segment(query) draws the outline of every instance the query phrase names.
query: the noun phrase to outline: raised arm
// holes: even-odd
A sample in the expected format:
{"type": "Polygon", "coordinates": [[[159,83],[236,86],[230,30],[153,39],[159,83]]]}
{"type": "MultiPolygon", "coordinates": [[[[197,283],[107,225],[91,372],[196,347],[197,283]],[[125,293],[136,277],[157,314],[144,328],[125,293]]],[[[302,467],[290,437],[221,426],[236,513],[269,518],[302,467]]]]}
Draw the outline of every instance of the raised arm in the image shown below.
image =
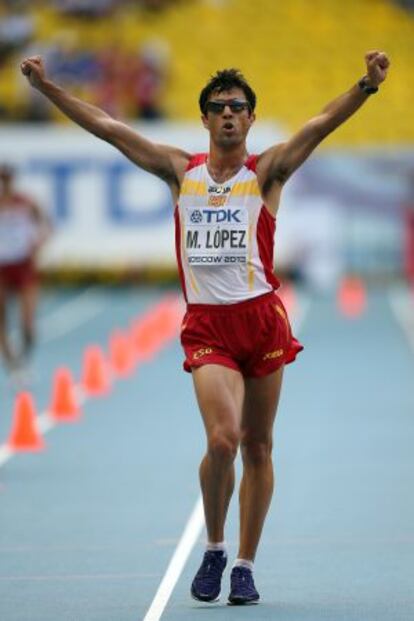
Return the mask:
{"type": "Polygon", "coordinates": [[[45,96],[70,119],[91,133],[113,145],[137,165],[147,171],[158,176],[168,183],[172,189],[177,190],[180,184],[180,180],[190,156],[186,153],[176,148],[153,143],[140,135],[125,124],[116,120],[100,109],[73,96],[47,78],[43,62],[40,56],[34,56],[26,59],[21,63],[21,70],[32,86],[41,92],[45,96]]]}
{"type": "Polygon", "coordinates": [[[282,185],[289,177],[309,156],[322,140],[355,113],[386,78],[388,68],[390,63],[386,54],[378,51],[367,52],[365,58],[367,69],[366,76],[346,92],[328,104],[319,115],[311,119],[295,134],[286,142],[271,148],[261,155],[258,165],[258,172],[261,176],[265,193],[271,191],[273,185],[282,185]]]}

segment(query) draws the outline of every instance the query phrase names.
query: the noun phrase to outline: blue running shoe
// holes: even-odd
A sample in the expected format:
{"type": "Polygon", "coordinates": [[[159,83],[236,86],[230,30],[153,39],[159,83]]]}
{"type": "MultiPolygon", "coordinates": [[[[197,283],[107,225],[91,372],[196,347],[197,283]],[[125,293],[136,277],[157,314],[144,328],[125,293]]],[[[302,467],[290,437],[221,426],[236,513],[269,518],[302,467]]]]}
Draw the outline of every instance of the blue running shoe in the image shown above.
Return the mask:
{"type": "Polygon", "coordinates": [[[214,602],[218,600],[220,596],[222,575],[227,563],[227,555],[222,551],[206,551],[204,555],[202,563],[191,585],[191,594],[194,599],[205,602],[214,602]]]}
{"type": "Polygon", "coordinates": [[[260,597],[255,587],[253,577],[251,570],[245,567],[237,566],[232,569],[231,576],[231,591],[227,602],[232,605],[242,605],[257,604],[259,601],[260,597]]]}

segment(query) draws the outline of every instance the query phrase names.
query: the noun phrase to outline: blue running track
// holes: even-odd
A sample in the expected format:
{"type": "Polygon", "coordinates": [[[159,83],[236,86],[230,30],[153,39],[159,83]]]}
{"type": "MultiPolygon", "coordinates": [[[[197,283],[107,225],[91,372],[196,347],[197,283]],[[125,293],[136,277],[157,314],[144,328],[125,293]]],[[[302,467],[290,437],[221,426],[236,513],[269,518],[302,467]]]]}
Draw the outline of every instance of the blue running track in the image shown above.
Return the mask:
{"type": "MultiPolygon", "coordinates": [[[[275,434],[276,491],[257,558],[255,575],[262,602],[258,607],[234,608],[226,606],[229,572],[225,572],[221,603],[208,606],[192,601],[188,589],[203,552],[204,533],[200,534],[165,606],[150,621],[219,621],[251,619],[257,621],[408,621],[414,620],[414,351],[389,302],[395,291],[369,290],[368,309],[362,317],[350,321],[340,316],[333,297],[308,299],[299,335],[306,348],[296,363],[287,369],[275,434]]],[[[144,621],[199,495],[197,469],[204,447],[203,430],[192,392],[191,377],[181,371],[182,357],[178,341],[161,351],[153,361],[140,365],[132,378],[117,382],[109,396],[85,401],[81,422],[56,426],[44,437],[48,447],[43,453],[15,455],[0,467],[0,620],[9,621],[144,621]]],[[[92,342],[106,346],[111,329],[127,326],[131,318],[143,313],[163,296],[163,289],[114,289],[94,287],[84,291],[46,292],[39,311],[39,346],[34,361],[33,393],[40,412],[46,410],[54,368],[65,364],[79,377],[83,349],[92,342]]],[[[6,441],[11,421],[13,394],[4,375],[0,376],[0,444],[6,441]]],[[[237,547],[237,500],[233,499],[226,536],[232,561],[237,547]]],[[[414,312],[406,295],[407,315],[414,312]]]]}

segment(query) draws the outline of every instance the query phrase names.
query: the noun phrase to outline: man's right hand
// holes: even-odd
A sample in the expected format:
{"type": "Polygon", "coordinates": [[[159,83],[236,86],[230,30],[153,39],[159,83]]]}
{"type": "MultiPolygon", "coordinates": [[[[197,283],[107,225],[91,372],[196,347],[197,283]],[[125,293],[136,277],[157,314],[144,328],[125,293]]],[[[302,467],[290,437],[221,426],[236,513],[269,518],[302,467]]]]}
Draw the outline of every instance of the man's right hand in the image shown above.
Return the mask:
{"type": "Polygon", "coordinates": [[[35,88],[39,89],[45,80],[45,69],[43,61],[40,56],[32,56],[25,59],[20,65],[22,73],[26,76],[30,84],[35,88]]]}

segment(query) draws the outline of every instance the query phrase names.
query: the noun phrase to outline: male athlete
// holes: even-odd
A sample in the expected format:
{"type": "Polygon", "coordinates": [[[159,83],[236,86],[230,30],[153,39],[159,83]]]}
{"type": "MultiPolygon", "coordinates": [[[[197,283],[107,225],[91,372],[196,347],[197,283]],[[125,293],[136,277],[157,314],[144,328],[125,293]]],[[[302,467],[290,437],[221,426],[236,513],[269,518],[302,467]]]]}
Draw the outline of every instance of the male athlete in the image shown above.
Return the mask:
{"type": "Polygon", "coordinates": [[[45,242],[50,232],[50,226],[48,218],[31,198],[16,191],[14,185],[14,170],[9,166],[1,164],[0,169],[0,353],[8,370],[12,372],[17,371],[27,360],[33,346],[35,336],[34,323],[37,297],[36,256],[41,247],[45,242]],[[8,338],[6,320],[7,302],[13,293],[18,297],[21,310],[21,321],[22,345],[20,351],[14,351],[8,338]]]}
{"type": "Polygon", "coordinates": [[[240,488],[240,539],[238,557],[232,569],[229,604],[256,604],[260,599],[253,580],[253,563],[273,489],[272,432],[281,386],[284,365],[292,361],[302,347],[292,336],[285,310],[276,293],[278,282],[273,273],[273,238],[281,191],[288,178],[306,159],[323,139],[357,111],[386,77],[389,61],[384,53],[373,51],[366,55],[366,75],[345,93],[330,103],[288,140],[257,155],[247,153],[246,138],[255,118],[256,95],[240,73],[234,69],[219,71],[202,90],[199,101],[202,121],[210,136],[209,153],[193,155],[174,147],[154,144],[97,108],[73,97],[47,79],[41,57],[30,57],[22,63],[21,70],[31,83],[73,121],[114,146],[140,167],[158,176],[169,185],[175,205],[177,259],[187,310],[183,323],[182,342],[185,353],[185,369],[191,372],[207,438],[207,452],[199,468],[208,539],[204,558],[191,586],[192,597],[205,602],[217,601],[220,593],[222,574],[227,562],[223,528],[234,485],[234,460],[240,446],[244,471],[240,488]]]}

